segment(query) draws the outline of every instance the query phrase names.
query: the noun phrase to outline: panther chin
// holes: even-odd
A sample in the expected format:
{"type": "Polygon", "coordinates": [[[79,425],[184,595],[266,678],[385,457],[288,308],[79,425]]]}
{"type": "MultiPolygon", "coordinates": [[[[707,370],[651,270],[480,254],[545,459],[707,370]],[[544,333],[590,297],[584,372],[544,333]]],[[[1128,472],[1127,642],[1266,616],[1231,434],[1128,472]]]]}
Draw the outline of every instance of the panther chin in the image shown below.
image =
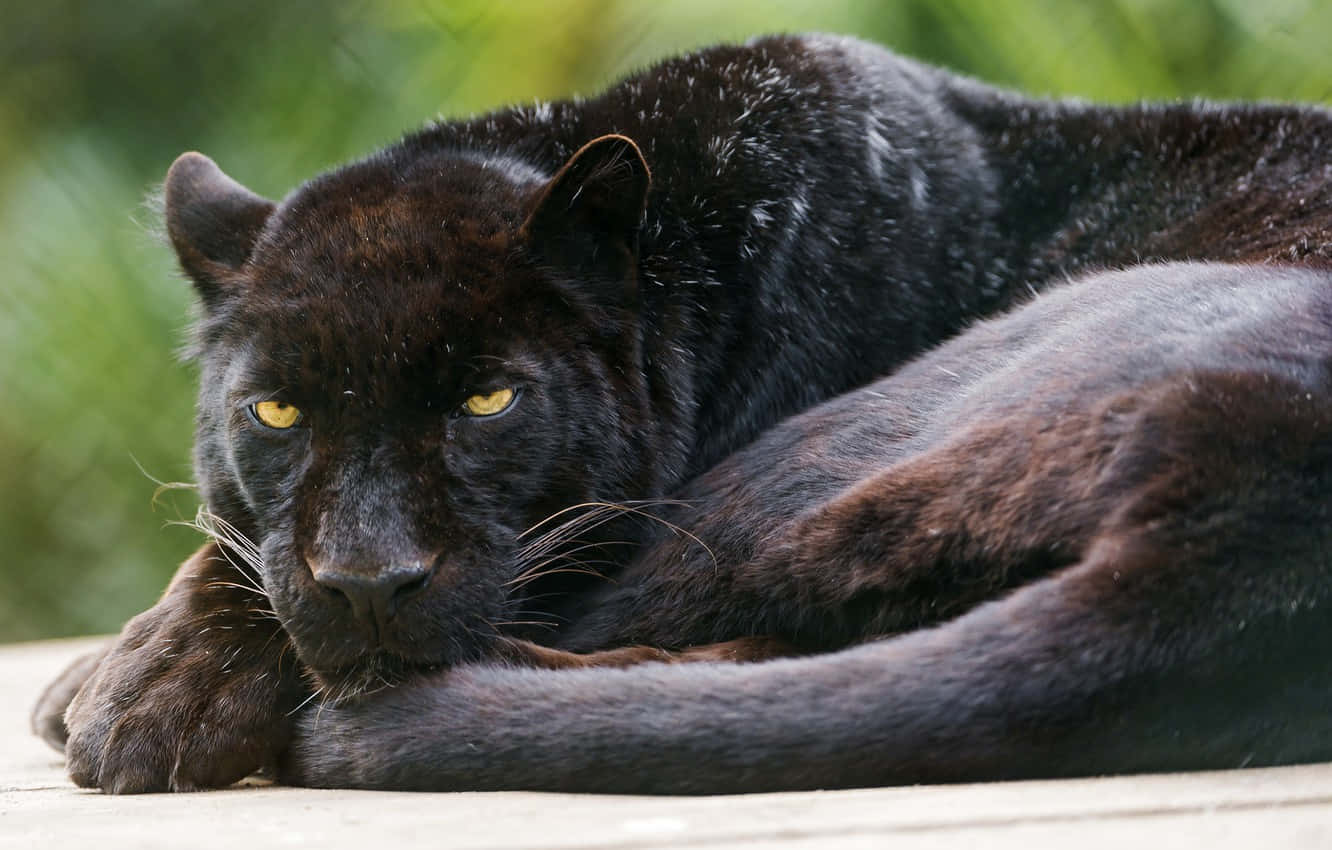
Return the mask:
{"type": "Polygon", "coordinates": [[[373,693],[398,686],[414,676],[443,668],[443,662],[427,663],[420,659],[409,659],[385,650],[374,650],[344,666],[321,668],[304,665],[306,678],[313,690],[312,701],[317,701],[322,705],[336,705],[348,703],[373,693]]]}

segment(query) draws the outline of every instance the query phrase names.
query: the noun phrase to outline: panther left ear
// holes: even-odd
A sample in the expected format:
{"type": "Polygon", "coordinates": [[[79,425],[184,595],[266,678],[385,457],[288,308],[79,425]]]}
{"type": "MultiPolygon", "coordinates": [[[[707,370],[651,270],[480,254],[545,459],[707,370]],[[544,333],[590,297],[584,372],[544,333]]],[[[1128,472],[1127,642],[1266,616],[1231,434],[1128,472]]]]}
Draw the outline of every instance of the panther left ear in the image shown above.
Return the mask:
{"type": "Polygon", "coordinates": [[[583,271],[592,270],[620,279],[630,277],[637,259],[639,234],[651,181],[650,170],[638,146],[626,136],[613,134],[599,137],[580,148],[538,194],[521,232],[546,261],[583,271]]]}

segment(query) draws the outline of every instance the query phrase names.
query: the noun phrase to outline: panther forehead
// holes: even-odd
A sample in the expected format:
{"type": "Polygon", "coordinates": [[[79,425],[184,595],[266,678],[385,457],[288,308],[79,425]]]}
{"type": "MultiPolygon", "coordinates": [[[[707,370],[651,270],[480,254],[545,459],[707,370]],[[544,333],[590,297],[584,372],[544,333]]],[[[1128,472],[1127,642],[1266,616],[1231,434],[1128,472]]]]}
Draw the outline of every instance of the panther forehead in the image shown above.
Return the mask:
{"type": "Polygon", "coordinates": [[[349,298],[361,308],[395,297],[394,289],[423,282],[435,286],[483,290],[498,278],[514,255],[524,207],[534,187],[511,180],[507,171],[464,157],[441,157],[431,169],[415,168],[404,174],[373,161],[335,172],[302,186],[280,205],[258,241],[247,268],[257,290],[289,296],[349,298]]]}
{"type": "Polygon", "coordinates": [[[391,158],[373,159],[313,180],[286,198],[270,218],[241,274],[244,296],[225,303],[215,318],[205,318],[234,349],[257,346],[282,363],[301,358],[303,352],[315,352],[339,373],[382,360],[387,363],[418,362],[437,351],[467,355],[481,352],[507,319],[509,328],[520,324],[513,305],[540,299],[539,276],[526,256],[519,233],[522,211],[537,175],[464,156],[434,157],[431,167],[397,168],[391,158]],[[357,351],[354,364],[335,362],[357,351]]]}

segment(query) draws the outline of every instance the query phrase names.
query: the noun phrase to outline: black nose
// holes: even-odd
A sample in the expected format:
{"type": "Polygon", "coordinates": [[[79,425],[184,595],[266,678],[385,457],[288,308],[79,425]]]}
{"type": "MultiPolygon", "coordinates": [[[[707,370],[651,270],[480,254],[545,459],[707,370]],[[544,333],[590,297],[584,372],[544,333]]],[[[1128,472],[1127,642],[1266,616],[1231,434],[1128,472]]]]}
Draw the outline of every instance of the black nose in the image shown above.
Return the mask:
{"type": "Polygon", "coordinates": [[[372,571],[317,567],[312,570],[316,582],[340,593],[349,601],[354,615],[363,622],[376,624],[381,630],[395,614],[399,605],[425,588],[433,572],[432,568],[421,563],[407,566],[394,566],[372,571]]]}

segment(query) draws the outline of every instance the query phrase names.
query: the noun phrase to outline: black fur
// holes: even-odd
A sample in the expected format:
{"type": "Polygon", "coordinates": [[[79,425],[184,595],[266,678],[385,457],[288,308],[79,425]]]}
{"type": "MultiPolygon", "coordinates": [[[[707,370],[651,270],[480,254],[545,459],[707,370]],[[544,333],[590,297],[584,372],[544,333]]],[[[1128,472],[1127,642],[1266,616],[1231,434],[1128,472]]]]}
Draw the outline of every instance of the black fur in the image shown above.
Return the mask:
{"type": "MultiPolygon", "coordinates": [[[[211,618],[275,614],[323,696],[344,697],[501,654],[513,634],[589,651],[639,641],[666,648],[751,635],[774,636],[810,652],[993,609],[974,605],[1079,564],[1092,531],[1075,506],[1083,493],[1003,515],[1021,546],[996,556],[985,534],[944,529],[901,587],[861,586],[836,565],[890,552],[888,536],[934,528],[868,503],[843,505],[795,534],[797,516],[876,481],[894,455],[929,454],[903,435],[933,428],[940,443],[965,438],[947,411],[913,395],[882,408],[847,395],[828,409],[847,414],[778,422],[883,375],[981,317],[996,314],[1073,271],[1155,259],[1280,260],[1321,267],[1332,255],[1332,174],[1323,164],[1332,115],[1314,107],[1186,104],[1113,108],[1023,99],[845,38],[770,38],[672,59],[586,101],[558,102],[431,126],[372,157],[312,180],[276,206],[249,193],[196,153],[180,158],[166,180],[168,232],[205,305],[196,343],[202,371],[196,465],[206,504],[227,531],[221,546],[265,595],[240,590],[211,606],[169,597],[111,657],[70,710],[71,764],[80,782],[125,791],[226,782],[217,771],[183,776],[121,768],[120,748],[177,750],[189,718],[114,744],[120,706],[92,695],[139,689],[137,653],[211,618]],[[580,523],[571,506],[676,497],[691,507],[635,506],[706,532],[716,558],[714,583],[698,583],[693,540],[660,543],[647,522],[580,523]],[[320,574],[373,582],[425,574],[425,582],[397,585],[372,617],[320,574]],[[294,403],[304,419],[289,430],[264,429],[251,407],[264,399],[294,403]],[[506,388],[518,393],[510,410],[485,420],[462,413],[467,397],[506,388]],[[786,569],[782,545],[810,548],[799,570],[786,569]],[[616,590],[583,572],[618,573],[616,590]]],[[[726,681],[716,700],[772,700],[743,683],[798,670],[827,670],[810,681],[840,682],[841,658],[873,658],[868,648],[841,656],[727,670],[587,672],[588,681],[481,668],[457,669],[435,691],[418,683],[345,709],[333,727],[393,752],[386,717],[433,700],[477,700],[477,712],[499,711],[521,742],[526,682],[586,688],[580,718],[599,718],[603,680],[649,719],[658,676],[663,700],[681,698],[696,677],[726,681]]],[[[455,786],[439,764],[382,765],[349,736],[305,737],[290,775],[312,782],[455,786]]],[[[803,775],[768,770],[790,744],[751,754],[774,787],[888,781],[908,775],[845,770],[803,775]]],[[[1009,478],[1028,468],[980,437],[967,456],[994,464],[984,504],[1001,500],[1009,478]]],[[[763,782],[663,772],[655,789],[740,790],[763,782]]],[[[667,741],[648,730],[609,726],[603,744],[626,758],[667,741]]],[[[1036,465],[1054,483],[1081,470],[1075,433],[1036,465]]],[[[213,653],[200,652],[153,676],[192,694],[213,653]]],[[[590,787],[576,776],[532,770],[474,784],[590,787]]],[[[797,691],[831,733],[850,722],[830,707],[843,696],[797,691]]],[[[199,587],[215,587],[218,567],[205,557],[186,566],[199,587]]],[[[1098,285],[1137,288],[1156,278],[1128,275],[1098,285]]],[[[603,763],[574,720],[569,740],[603,763]]],[[[1221,273],[1185,268],[1171,274],[1204,282],[1221,273]]],[[[529,752],[533,764],[552,764],[567,752],[529,752]]],[[[276,732],[256,766],[286,745],[276,732]]],[[[1099,508],[1128,493],[1108,485],[1099,508]]],[[[937,776],[967,772],[943,758],[937,776]]],[[[1010,401],[1034,404],[1020,382],[1010,401]]]]}

